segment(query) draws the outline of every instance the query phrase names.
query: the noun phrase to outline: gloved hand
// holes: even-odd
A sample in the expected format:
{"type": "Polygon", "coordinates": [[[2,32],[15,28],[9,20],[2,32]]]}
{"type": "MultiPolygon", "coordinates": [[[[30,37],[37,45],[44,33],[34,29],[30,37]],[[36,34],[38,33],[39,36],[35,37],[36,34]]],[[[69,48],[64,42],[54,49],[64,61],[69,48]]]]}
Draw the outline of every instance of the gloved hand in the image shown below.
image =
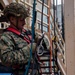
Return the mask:
{"type": "MultiPolygon", "coordinates": [[[[34,53],[36,50],[37,44],[36,43],[32,43],[32,52],[34,53]]],[[[31,48],[31,43],[27,46],[30,48],[31,48]]]]}
{"type": "Polygon", "coordinates": [[[43,45],[45,49],[49,50],[50,46],[48,39],[45,37],[44,37],[42,42],[42,46],[43,45]]]}
{"type": "Polygon", "coordinates": [[[44,33],[42,36],[38,34],[36,34],[35,41],[37,44],[38,46],[43,39],[44,37],[44,33]]]}
{"type": "Polygon", "coordinates": [[[48,38],[46,36],[44,36],[44,34],[42,36],[39,36],[37,35],[37,37],[35,41],[36,41],[37,44],[37,47],[41,43],[45,50],[49,50],[50,49],[50,44],[48,38]],[[42,42],[42,43],[41,42],[42,42]]]}

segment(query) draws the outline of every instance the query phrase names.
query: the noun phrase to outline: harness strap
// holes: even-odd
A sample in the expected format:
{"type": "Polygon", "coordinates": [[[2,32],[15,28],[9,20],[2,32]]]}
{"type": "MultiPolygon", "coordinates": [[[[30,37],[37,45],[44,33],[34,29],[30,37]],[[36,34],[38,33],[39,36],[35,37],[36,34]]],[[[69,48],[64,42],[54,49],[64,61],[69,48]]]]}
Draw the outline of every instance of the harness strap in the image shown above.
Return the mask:
{"type": "Polygon", "coordinates": [[[17,30],[11,27],[8,27],[7,30],[12,32],[18,35],[22,38],[29,44],[30,42],[30,40],[28,40],[32,38],[27,39],[24,35],[17,30]]]}

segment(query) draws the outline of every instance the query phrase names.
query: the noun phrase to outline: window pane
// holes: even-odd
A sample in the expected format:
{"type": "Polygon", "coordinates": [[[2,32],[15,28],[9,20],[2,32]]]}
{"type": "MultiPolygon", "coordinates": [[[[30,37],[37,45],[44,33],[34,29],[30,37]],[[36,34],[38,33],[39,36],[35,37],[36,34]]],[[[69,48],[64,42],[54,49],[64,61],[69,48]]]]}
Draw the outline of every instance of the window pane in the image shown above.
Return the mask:
{"type": "MultiPolygon", "coordinates": [[[[48,32],[48,26],[44,26],[43,24],[43,31],[48,32]]],[[[38,23],[38,29],[42,30],[41,29],[41,23],[38,23]]]]}
{"type": "Polygon", "coordinates": [[[48,20],[47,16],[43,15],[43,23],[44,21],[47,25],[48,22],[48,20]]]}
{"type": "MultiPolygon", "coordinates": [[[[46,4],[48,4],[48,0],[44,0],[45,5],[46,4]]],[[[43,0],[39,0],[42,1],[43,1],[43,0]]]]}

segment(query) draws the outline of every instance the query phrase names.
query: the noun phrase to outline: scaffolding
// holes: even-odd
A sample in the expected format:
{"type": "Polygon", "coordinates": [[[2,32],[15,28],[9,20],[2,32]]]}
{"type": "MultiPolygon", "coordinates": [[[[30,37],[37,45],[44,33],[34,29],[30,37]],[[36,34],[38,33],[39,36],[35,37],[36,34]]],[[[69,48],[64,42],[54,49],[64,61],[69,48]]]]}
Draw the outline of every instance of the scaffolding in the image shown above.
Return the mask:
{"type": "MultiPolygon", "coordinates": [[[[40,57],[41,61],[42,61],[46,64],[44,65],[40,65],[41,67],[41,71],[42,71],[41,75],[73,75],[75,74],[75,70],[74,66],[75,60],[74,61],[75,53],[74,55],[75,49],[74,51],[75,47],[74,49],[75,42],[74,44],[75,39],[74,34],[75,31],[74,27],[75,29],[74,23],[75,25],[74,20],[74,14],[75,16],[74,11],[75,13],[74,8],[75,10],[74,6],[75,1],[73,0],[74,1],[68,0],[60,0],[61,2],[61,6],[57,5],[57,1],[59,0],[37,0],[36,6],[37,14],[36,18],[35,31],[41,34],[43,33],[41,32],[45,32],[50,44],[50,50],[47,52],[45,52],[45,55],[40,57]],[[59,14],[61,17],[60,16],[61,20],[60,22],[59,20],[59,14]],[[60,9],[60,13],[58,13],[59,11],[59,7],[60,9]]],[[[6,0],[10,3],[14,1],[17,2],[24,4],[26,7],[30,9],[30,13],[31,13],[30,17],[26,19],[26,26],[24,27],[29,28],[31,29],[32,17],[33,4],[33,0],[6,0]]],[[[4,2],[2,1],[4,0],[1,0],[0,3],[3,7],[2,6],[0,9],[2,8],[2,10],[5,6],[4,2]]],[[[5,22],[6,23],[1,22],[0,23],[1,23],[5,25],[9,25],[5,22]]],[[[1,11],[0,11],[0,15],[2,15],[2,11],[1,11]]],[[[6,20],[4,19],[3,19],[4,21],[6,20]]]]}

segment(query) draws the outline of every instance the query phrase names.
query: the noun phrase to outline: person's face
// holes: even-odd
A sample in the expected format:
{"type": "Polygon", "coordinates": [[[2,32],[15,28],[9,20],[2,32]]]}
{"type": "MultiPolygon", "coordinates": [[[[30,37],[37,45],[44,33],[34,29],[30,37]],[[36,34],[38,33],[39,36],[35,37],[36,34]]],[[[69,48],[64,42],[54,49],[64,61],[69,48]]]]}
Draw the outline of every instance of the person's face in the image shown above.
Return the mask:
{"type": "Polygon", "coordinates": [[[19,30],[22,30],[25,24],[25,18],[18,18],[18,25],[17,26],[19,30]]]}
{"type": "Polygon", "coordinates": [[[17,18],[15,17],[11,17],[10,20],[11,20],[11,24],[17,28],[20,30],[18,31],[22,31],[23,28],[25,24],[25,18],[20,18],[22,17],[17,18]]]}

